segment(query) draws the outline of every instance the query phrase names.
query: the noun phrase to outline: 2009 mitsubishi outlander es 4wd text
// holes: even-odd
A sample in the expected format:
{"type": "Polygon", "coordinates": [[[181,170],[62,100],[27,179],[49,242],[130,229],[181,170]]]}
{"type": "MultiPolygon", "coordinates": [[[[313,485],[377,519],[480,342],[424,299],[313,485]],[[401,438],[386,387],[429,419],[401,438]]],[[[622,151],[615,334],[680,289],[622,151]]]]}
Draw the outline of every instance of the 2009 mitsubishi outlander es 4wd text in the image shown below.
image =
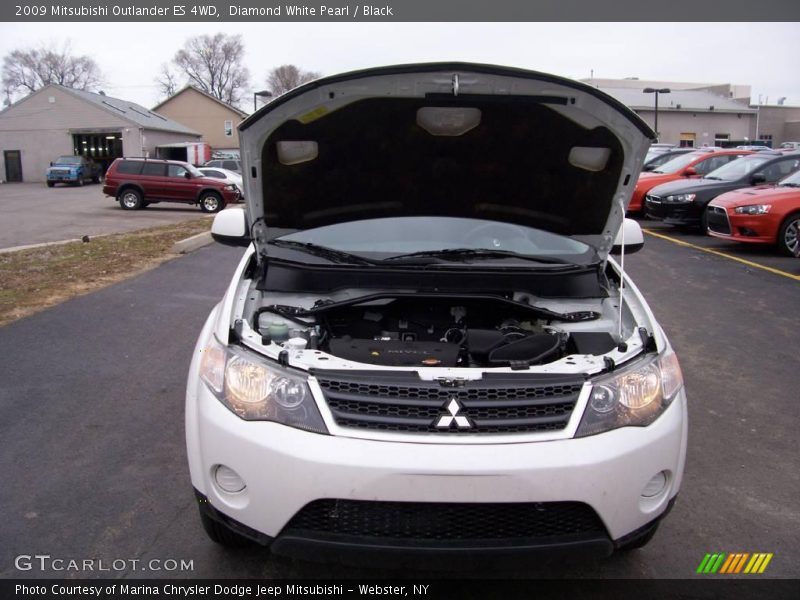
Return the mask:
{"type": "Polygon", "coordinates": [[[641,228],[623,216],[654,133],[628,108],[596,89],[568,79],[510,68],[464,63],[440,63],[377,68],[315,80],[274,100],[240,124],[246,208],[221,211],[211,230],[217,241],[247,247],[226,293],[203,326],[191,364],[186,397],[186,432],[189,466],[204,528],[213,541],[230,545],[256,540],[279,554],[355,563],[459,557],[457,562],[569,555],[600,556],[644,545],[673,504],[681,484],[687,441],[687,405],[681,371],[670,343],[637,288],[610,254],[636,251],[644,245],[641,228]]]}

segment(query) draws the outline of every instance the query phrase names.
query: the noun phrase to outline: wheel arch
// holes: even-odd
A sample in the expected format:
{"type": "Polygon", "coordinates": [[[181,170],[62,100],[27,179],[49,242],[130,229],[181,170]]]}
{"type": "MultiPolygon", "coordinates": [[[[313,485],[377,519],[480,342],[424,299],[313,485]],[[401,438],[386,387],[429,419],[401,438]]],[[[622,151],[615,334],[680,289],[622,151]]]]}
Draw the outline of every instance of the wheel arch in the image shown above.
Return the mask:
{"type": "Polygon", "coordinates": [[[145,199],[146,195],[142,186],[136,183],[132,182],[124,182],[117,187],[116,197],[117,201],[125,191],[129,189],[134,189],[141,194],[143,200],[145,199]]]}

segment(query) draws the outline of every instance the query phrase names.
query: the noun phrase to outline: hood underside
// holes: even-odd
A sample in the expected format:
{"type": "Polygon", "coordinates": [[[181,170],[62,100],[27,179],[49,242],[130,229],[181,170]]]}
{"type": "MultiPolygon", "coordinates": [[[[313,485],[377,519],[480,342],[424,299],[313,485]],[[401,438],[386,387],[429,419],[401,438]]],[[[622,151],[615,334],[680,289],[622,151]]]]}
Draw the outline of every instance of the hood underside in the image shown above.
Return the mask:
{"type": "Polygon", "coordinates": [[[250,117],[240,127],[248,209],[257,245],[266,237],[265,228],[301,230],[361,219],[402,216],[451,216],[510,222],[574,237],[592,245],[604,256],[610,248],[654,133],[630,110],[592,87],[544,74],[492,66],[461,64],[430,64],[374,69],[318,80],[281,96],[250,117]]]}

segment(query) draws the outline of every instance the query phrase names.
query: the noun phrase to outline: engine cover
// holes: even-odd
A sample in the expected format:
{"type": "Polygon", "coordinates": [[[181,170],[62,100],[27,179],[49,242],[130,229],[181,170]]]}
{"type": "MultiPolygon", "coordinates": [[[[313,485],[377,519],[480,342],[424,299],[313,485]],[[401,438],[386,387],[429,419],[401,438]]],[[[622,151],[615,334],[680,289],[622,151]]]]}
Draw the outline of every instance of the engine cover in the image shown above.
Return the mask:
{"type": "Polygon", "coordinates": [[[335,356],[357,362],[389,366],[438,366],[455,367],[457,363],[460,345],[441,342],[386,340],[354,339],[332,339],[329,343],[329,352],[335,356]]]}

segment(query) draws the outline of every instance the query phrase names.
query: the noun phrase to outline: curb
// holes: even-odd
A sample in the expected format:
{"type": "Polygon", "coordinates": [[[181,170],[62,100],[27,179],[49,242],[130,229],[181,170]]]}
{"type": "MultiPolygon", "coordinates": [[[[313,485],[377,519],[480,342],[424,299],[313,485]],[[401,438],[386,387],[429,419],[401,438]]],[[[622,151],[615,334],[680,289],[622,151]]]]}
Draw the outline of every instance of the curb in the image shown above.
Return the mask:
{"type": "MultiPolygon", "coordinates": [[[[26,245],[17,246],[0,249],[0,254],[15,252],[52,246],[57,246],[77,242],[81,242],[82,238],[71,239],[26,245]]],[[[99,234],[90,236],[91,239],[108,236],[113,234],[99,234]]]]}
{"type": "Polygon", "coordinates": [[[174,243],[171,252],[177,254],[185,254],[196,250],[213,242],[213,239],[210,232],[205,232],[198,234],[174,243]]]}

